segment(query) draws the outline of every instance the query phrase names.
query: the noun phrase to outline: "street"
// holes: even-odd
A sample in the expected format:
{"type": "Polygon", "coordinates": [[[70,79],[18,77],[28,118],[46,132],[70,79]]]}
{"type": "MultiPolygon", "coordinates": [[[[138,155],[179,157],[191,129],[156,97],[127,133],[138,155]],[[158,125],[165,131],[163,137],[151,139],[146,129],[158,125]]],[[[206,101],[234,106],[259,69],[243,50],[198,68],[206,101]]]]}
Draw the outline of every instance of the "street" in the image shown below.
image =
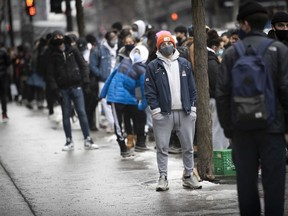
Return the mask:
{"type": "MultiPolygon", "coordinates": [[[[237,199],[236,183],[234,178],[219,178],[221,183],[201,182],[203,190],[187,190],[182,187],[182,163],[180,155],[169,155],[169,164],[168,179],[170,189],[166,192],[156,192],[155,189],[158,176],[154,143],[148,143],[149,151],[140,153],[136,152],[134,157],[123,159],[120,155],[120,150],[114,135],[107,135],[105,131],[91,132],[91,136],[101,149],[96,150],[85,150],[83,146],[83,138],[78,121],[72,125],[75,150],[71,152],[65,152],[61,151],[65,138],[62,126],[48,120],[48,115],[46,111],[30,110],[15,103],[8,103],[9,123],[0,123],[0,216],[13,216],[17,215],[26,216],[32,215],[43,216],[63,216],[67,215],[88,216],[149,215],[165,216],[186,215],[239,215],[237,199]]],[[[285,215],[288,215],[288,193],[286,189],[286,204],[285,215]]],[[[288,188],[288,182],[286,178],[286,188],[288,188]]]]}

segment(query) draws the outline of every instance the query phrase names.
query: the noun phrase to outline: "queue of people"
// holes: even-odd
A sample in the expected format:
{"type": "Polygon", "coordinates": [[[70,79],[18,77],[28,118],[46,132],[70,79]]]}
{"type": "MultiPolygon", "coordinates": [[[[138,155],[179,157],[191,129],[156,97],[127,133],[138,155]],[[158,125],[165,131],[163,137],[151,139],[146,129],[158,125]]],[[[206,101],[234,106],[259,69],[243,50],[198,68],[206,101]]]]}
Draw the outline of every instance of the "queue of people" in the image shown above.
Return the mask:
{"type": "MultiPolygon", "coordinates": [[[[97,141],[92,140],[90,132],[100,130],[96,124],[97,113],[95,108],[99,107],[107,122],[105,129],[107,133],[114,133],[123,158],[132,157],[135,153],[150,150],[147,144],[147,136],[155,141],[155,145],[159,177],[155,191],[165,191],[169,189],[168,180],[168,154],[182,154],[183,165],[184,169],[182,179],[183,187],[191,189],[201,189],[201,184],[195,175],[194,150],[195,123],[197,119],[197,83],[194,78],[195,59],[194,32],[193,26],[186,27],[181,24],[174,29],[175,36],[170,31],[151,29],[140,19],[123,29],[121,22],[114,23],[100,42],[91,34],[79,39],[75,34],[65,34],[59,31],[55,31],[36,41],[31,52],[27,46],[19,46],[16,53],[12,50],[8,51],[0,43],[0,87],[3,122],[8,122],[7,95],[9,77],[7,71],[12,67],[12,82],[17,88],[12,100],[16,100],[31,109],[33,100],[36,100],[38,109],[44,109],[44,99],[46,99],[50,117],[56,104],[61,106],[63,127],[66,140],[62,150],[69,151],[75,149],[71,129],[71,117],[77,116],[81,127],[85,149],[90,150],[98,149],[97,141]]],[[[263,57],[264,65],[270,68],[272,75],[276,111],[273,115],[273,121],[263,128],[250,130],[251,124],[243,128],[237,126],[239,116],[234,117],[232,112],[235,107],[234,98],[242,109],[242,112],[246,111],[246,100],[232,97],[235,82],[231,75],[240,56],[235,47],[242,43],[245,55],[252,55],[258,48],[259,43],[267,37],[263,30],[268,18],[266,9],[256,2],[248,2],[240,5],[237,20],[241,28],[225,32],[220,35],[215,29],[206,26],[207,42],[209,91],[212,128],[212,138],[213,150],[221,150],[231,148],[236,168],[240,215],[262,215],[257,184],[259,167],[261,167],[264,190],[265,215],[283,215],[285,182],[285,163],[287,155],[287,145],[284,136],[287,132],[288,118],[288,89],[286,57],[288,53],[288,14],[284,12],[274,13],[271,22],[271,29],[267,36],[273,39],[264,51],[263,57]]],[[[256,118],[262,118],[264,114],[257,112],[256,118]]]]}

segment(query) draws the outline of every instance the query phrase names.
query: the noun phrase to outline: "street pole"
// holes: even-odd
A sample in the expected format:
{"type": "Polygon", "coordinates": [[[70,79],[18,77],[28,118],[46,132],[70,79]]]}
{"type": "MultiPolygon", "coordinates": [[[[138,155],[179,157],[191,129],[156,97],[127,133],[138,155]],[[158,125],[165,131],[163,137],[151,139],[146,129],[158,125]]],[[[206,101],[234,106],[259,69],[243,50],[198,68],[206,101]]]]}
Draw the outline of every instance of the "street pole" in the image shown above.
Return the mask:
{"type": "Polygon", "coordinates": [[[72,12],[71,7],[70,0],[65,0],[66,6],[66,14],[67,26],[67,30],[68,32],[73,31],[73,30],[72,14],[71,14],[72,12]]]}
{"type": "Polygon", "coordinates": [[[11,1],[9,0],[7,0],[8,4],[8,13],[9,25],[10,27],[9,32],[11,47],[14,47],[15,43],[14,45],[14,34],[13,21],[12,12],[11,5],[11,1]]]}

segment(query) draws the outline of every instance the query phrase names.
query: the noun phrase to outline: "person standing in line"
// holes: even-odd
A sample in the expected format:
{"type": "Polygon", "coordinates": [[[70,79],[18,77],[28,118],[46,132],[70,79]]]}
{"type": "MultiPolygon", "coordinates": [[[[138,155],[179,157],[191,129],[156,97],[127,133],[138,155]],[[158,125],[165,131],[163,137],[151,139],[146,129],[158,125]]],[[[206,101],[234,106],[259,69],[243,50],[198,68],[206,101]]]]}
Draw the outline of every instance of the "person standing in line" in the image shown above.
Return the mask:
{"type": "Polygon", "coordinates": [[[115,125],[115,133],[117,137],[117,141],[120,147],[121,155],[123,157],[128,157],[133,155],[133,154],[125,143],[125,139],[123,135],[122,124],[123,115],[129,113],[133,121],[133,128],[137,138],[135,148],[135,152],[138,146],[141,149],[147,149],[145,143],[146,139],[145,132],[146,116],[144,111],[147,106],[146,100],[144,96],[144,80],[146,69],[145,61],[146,63],[149,53],[147,48],[143,45],[138,45],[130,52],[129,59],[124,58],[121,62],[117,70],[113,71],[111,75],[108,78],[100,95],[101,99],[107,97],[107,102],[111,104],[115,125]],[[139,87],[141,92],[142,98],[139,102],[136,95],[136,88],[139,87]],[[144,114],[139,114],[138,110],[141,110],[144,114]]]}
{"type": "MultiPolygon", "coordinates": [[[[263,129],[255,128],[254,130],[242,129],[235,123],[231,107],[236,105],[232,101],[233,94],[232,89],[235,88],[232,82],[232,69],[239,56],[236,51],[235,46],[229,47],[224,53],[216,86],[216,93],[215,91],[217,110],[220,123],[224,130],[226,137],[232,139],[232,153],[233,159],[236,169],[237,186],[240,215],[245,216],[260,216],[264,210],[266,216],[283,216],[284,210],[285,180],[285,174],[286,170],[285,161],[285,134],[288,130],[288,60],[287,62],[288,50],[284,44],[277,41],[273,41],[265,50],[262,57],[263,61],[270,69],[267,73],[271,73],[272,85],[275,89],[271,97],[275,96],[275,106],[271,105],[276,109],[274,120],[263,129]],[[258,182],[258,170],[260,164],[262,171],[262,182],[264,193],[264,207],[262,211],[259,193],[258,182]]],[[[268,18],[268,14],[265,8],[260,4],[254,1],[251,1],[240,4],[237,20],[240,26],[241,35],[247,35],[242,40],[244,46],[247,53],[251,52],[251,48],[262,49],[261,43],[268,41],[267,36],[263,31],[268,18]]],[[[251,127],[252,119],[245,127],[251,127]]],[[[239,106],[245,106],[242,100],[239,106]]],[[[260,117],[257,111],[255,119],[260,117]]],[[[245,85],[250,83],[248,79],[245,85]]]]}
{"type": "MultiPolygon", "coordinates": [[[[220,63],[217,53],[220,48],[222,39],[218,35],[218,37],[210,39],[209,36],[207,40],[208,62],[208,68],[209,90],[209,97],[210,95],[209,103],[211,112],[212,124],[212,136],[213,150],[218,150],[227,149],[229,146],[229,141],[225,136],[222,128],[219,122],[219,118],[218,118],[216,105],[215,94],[215,89],[217,78],[219,73],[219,69],[220,63]]],[[[213,29],[209,30],[210,31],[213,29]]]]}
{"type": "MultiPolygon", "coordinates": [[[[93,49],[95,50],[91,50],[89,68],[90,66],[90,72],[98,78],[99,82],[99,93],[101,92],[105,83],[106,79],[107,79],[114,68],[116,64],[117,50],[118,38],[116,33],[112,31],[108,31],[105,35],[105,38],[103,42],[98,48],[93,49]]],[[[114,121],[111,108],[107,103],[106,99],[103,98],[101,101],[102,107],[103,105],[104,114],[108,122],[108,127],[107,125],[106,132],[109,133],[113,133],[114,131],[114,121]]]]}
{"type": "MultiPolygon", "coordinates": [[[[271,28],[272,28],[268,33],[268,37],[275,39],[280,41],[288,47],[288,13],[283,11],[278,11],[280,12],[275,13],[272,18],[271,21],[271,28]]],[[[288,143],[287,141],[286,152],[286,162],[288,165],[288,143]]]]}
{"type": "Polygon", "coordinates": [[[196,101],[197,97],[196,88],[193,76],[190,62],[183,58],[179,57],[179,52],[175,49],[176,45],[174,40],[170,32],[160,34],[157,38],[157,58],[149,63],[147,69],[145,79],[145,96],[148,104],[152,112],[154,134],[156,143],[157,155],[157,161],[160,177],[155,191],[165,191],[169,189],[167,177],[168,172],[167,168],[168,164],[168,154],[169,142],[172,130],[175,130],[181,144],[184,169],[182,180],[184,188],[197,189],[203,188],[193,173],[194,166],[193,145],[196,116],[196,101]]]}
{"type": "Polygon", "coordinates": [[[10,64],[11,64],[11,60],[8,54],[3,42],[0,42],[0,94],[2,113],[2,120],[4,123],[8,122],[9,119],[7,113],[7,98],[8,80],[8,75],[7,70],[10,64]]]}
{"type": "Polygon", "coordinates": [[[283,11],[278,11],[280,12],[275,13],[272,18],[271,21],[271,28],[272,28],[268,33],[268,37],[272,38],[273,39],[278,40],[285,44],[287,47],[288,45],[288,13],[287,13],[283,11]]]}
{"type": "Polygon", "coordinates": [[[61,105],[62,110],[63,124],[65,134],[66,138],[66,142],[62,150],[67,151],[74,150],[74,145],[72,137],[71,124],[70,120],[72,104],[73,101],[79,120],[84,139],[84,148],[88,150],[96,149],[100,148],[93,141],[90,135],[89,126],[85,109],[83,92],[82,88],[86,91],[90,91],[89,86],[88,65],[79,51],[68,44],[64,43],[64,35],[59,31],[53,31],[51,41],[51,51],[48,57],[49,64],[47,64],[47,81],[58,100],[61,105]]]}

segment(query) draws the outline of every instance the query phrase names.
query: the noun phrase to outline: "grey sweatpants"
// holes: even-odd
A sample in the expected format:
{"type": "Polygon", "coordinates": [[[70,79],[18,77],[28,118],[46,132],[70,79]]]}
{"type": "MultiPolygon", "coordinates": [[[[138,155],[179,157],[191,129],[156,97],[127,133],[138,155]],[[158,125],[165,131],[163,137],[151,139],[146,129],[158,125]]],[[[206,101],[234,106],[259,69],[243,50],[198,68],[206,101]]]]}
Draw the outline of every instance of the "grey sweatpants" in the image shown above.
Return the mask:
{"type": "Polygon", "coordinates": [[[188,115],[183,111],[172,111],[171,115],[161,115],[161,117],[157,119],[153,118],[153,127],[156,144],[157,152],[157,162],[160,175],[167,176],[168,156],[168,152],[170,136],[173,129],[175,131],[178,137],[181,144],[182,152],[182,156],[185,174],[188,177],[192,172],[194,167],[193,144],[195,129],[196,113],[194,112],[188,115]]]}

